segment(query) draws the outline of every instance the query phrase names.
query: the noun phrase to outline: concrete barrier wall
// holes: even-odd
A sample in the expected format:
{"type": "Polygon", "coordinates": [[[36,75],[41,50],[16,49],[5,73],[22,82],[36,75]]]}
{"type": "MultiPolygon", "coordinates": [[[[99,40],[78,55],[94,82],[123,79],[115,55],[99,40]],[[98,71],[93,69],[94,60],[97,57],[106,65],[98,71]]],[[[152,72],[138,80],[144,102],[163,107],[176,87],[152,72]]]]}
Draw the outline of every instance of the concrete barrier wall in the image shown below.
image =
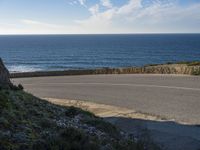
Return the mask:
{"type": "Polygon", "coordinates": [[[161,65],[151,66],[137,67],[119,68],[107,68],[97,69],[79,70],[75,70],[57,71],[52,71],[36,72],[18,73],[11,73],[10,76],[12,78],[32,77],[53,76],[57,76],[74,75],[86,75],[105,74],[177,74],[196,75],[200,75],[200,66],[190,66],[182,64],[173,64],[169,65],[161,65]]]}

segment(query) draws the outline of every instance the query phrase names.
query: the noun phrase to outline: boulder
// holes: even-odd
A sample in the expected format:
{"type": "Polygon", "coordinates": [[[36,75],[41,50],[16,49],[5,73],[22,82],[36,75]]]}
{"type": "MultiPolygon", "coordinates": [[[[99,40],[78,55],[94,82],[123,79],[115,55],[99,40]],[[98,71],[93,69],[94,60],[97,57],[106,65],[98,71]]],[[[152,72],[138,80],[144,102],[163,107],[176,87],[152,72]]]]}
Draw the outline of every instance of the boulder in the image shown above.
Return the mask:
{"type": "Polygon", "coordinates": [[[9,72],[5,66],[1,58],[0,59],[0,86],[11,86],[12,84],[10,80],[10,76],[9,72]]]}

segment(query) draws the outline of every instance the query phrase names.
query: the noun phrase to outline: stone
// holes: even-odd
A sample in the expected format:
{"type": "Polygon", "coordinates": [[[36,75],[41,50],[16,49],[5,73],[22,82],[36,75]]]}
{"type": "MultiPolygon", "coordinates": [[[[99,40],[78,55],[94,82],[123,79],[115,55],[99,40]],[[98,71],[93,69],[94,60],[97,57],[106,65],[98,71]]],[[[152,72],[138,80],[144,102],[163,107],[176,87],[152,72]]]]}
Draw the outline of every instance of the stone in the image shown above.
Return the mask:
{"type": "Polygon", "coordinates": [[[5,66],[1,58],[0,59],[0,85],[3,86],[11,86],[12,84],[10,80],[10,76],[9,72],[5,66]]]}

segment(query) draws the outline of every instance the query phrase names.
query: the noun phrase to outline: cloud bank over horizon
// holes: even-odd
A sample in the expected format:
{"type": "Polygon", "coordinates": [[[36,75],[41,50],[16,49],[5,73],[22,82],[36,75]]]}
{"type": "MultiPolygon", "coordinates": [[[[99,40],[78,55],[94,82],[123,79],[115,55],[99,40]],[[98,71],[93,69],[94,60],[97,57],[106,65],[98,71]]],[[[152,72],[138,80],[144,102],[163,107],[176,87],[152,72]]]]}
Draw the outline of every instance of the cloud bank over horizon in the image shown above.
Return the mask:
{"type": "Polygon", "coordinates": [[[26,2],[25,0],[21,0],[23,7],[18,3],[13,3],[15,0],[0,0],[0,14],[7,14],[0,16],[0,34],[88,34],[111,33],[200,33],[200,1],[196,0],[191,0],[189,3],[188,0],[126,0],[122,1],[114,0],[60,0],[56,1],[51,0],[49,3],[42,3],[38,0],[34,2],[26,2]],[[11,9],[16,15],[9,14],[7,10],[11,9]],[[40,4],[40,8],[34,9],[37,4],[40,4]],[[29,9],[30,5],[33,8],[29,9]]]}

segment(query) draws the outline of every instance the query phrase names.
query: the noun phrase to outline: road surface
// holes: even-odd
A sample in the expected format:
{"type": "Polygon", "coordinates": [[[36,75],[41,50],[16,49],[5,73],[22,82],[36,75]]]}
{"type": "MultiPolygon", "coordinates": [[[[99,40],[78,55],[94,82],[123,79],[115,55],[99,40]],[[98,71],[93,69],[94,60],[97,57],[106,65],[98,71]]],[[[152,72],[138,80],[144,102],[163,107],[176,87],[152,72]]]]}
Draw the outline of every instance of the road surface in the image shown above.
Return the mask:
{"type": "Polygon", "coordinates": [[[138,111],[144,113],[157,115],[166,118],[170,119],[174,119],[178,121],[189,122],[195,124],[200,124],[200,77],[194,76],[168,75],[137,75],[96,75],[74,76],[50,77],[25,78],[17,79],[13,79],[14,83],[18,84],[19,83],[23,84],[23,85],[28,92],[32,93],[37,96],[44,98],[56,98],[67,99],[84,100],[123,107],[130,108],[138,111]]]}

